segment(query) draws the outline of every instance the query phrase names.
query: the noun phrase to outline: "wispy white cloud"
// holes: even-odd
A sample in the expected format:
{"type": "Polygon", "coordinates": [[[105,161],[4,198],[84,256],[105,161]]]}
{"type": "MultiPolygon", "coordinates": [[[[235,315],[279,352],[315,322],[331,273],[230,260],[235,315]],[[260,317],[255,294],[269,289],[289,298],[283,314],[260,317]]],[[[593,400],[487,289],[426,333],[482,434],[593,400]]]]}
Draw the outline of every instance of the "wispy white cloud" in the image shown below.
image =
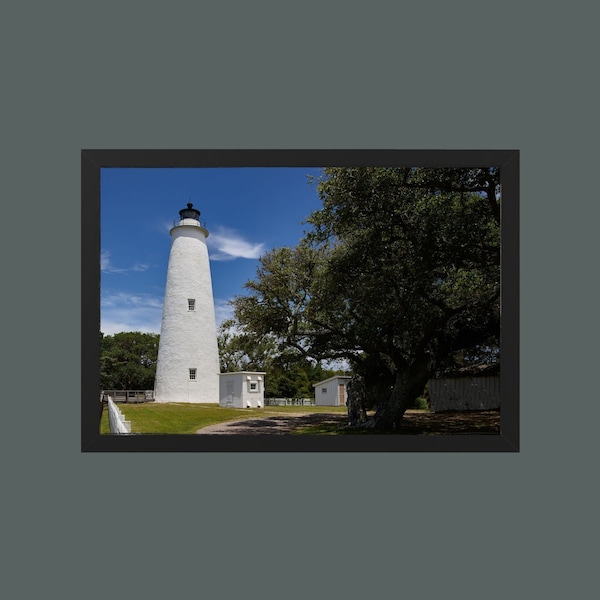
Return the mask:
{"type": "Polygon", "coordinates": [[[107,251],[102,251],[101,254],[100,264],[101,268],[102,271],[106,271],[109,267],[110,263],[110,253],[107,251]]]}
{"type": "Polygon", "coordinates": [[[237,258],[254,259],[259,258],[263,251],[264,247],[264,243],[260,243],[254,244],[244,239],[242,235],[233,230],[219,226],[215,231],[210,233],[207,241],[208,245],[211,250],[210,259],[217,261],[233,260],[237,258]]]}
{"type": "Polygon", "coordinates": [[[107,250],[103,250],[101,253],[101,257],[100,261],[101,271],[105,273],[123,273],[127,271],[127,269],[117,268],[112,265],[111,258],[111,253],[107,250]]]}
{"type": "Polygon", "coordinates": [[[149,264],[141,263],[136,264],[131,267],[127,268],[118,268],[113,265],[111,259],[111,252],[107,250],[102,250],[100,260],[101,271],[105,273],[126,273],[132,271],[137,271],[139,272],[148,270],[150,268],[149,264]]]}
{"type": "Polygon", "coordinates": [[[137,264],[132,267],[131,270],[140,272],[145,271],[149,269],[149,265],[142,263],[138,264],[137,264]]]}
{"type": "Polygon", "coordinates": [[[219,327],[224,321],[233,317],[233,307],[229,304],[229,300],[216,299],[214,300],[215,314],[215,318],[217,327],[219,327]]]}
{"type": "Polygon", "coordinates": [[[120,332],[137,331],[149,333],[160,333],[163,299],[147,294],[129,294],[121,292],[103,292],[101,302],[101,331],[106,335],[112,335],[120,332]]]}

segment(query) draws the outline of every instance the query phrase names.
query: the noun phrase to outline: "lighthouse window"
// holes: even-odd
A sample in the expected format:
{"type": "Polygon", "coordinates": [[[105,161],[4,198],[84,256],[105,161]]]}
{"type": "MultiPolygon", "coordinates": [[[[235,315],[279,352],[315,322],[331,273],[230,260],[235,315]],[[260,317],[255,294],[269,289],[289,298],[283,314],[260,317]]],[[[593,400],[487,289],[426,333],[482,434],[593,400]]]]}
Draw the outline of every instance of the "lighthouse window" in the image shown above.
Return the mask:
{"type": "Polygon", "coordinates": [[[196,380],[196,369],[194,368],[190,368],[189,371],[189,379],[192,380],[196,380]]]}
{"type": "Polygon", "coordinates": [[[195,299],[188,299],[188,310],[190,311],[194,311],[195,309],[195,299]]]}

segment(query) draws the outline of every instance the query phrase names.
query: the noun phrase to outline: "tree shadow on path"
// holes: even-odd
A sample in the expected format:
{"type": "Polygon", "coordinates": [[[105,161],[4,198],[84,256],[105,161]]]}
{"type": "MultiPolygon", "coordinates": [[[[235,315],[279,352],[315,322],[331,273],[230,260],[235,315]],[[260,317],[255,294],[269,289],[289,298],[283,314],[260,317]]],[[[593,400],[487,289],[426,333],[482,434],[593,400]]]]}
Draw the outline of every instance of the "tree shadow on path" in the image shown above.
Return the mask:
{"type": "MultiPolygon", "coordinates": [[[[200,429],[195,433],[206,435],[281,435],[290,434],[299,428],[312,427],[319,428],[320,433],[342,434],[383,433],[370,430],[351,429],[348,425],[348,418],[347,414],[314,413],[299,415],[278,415],[262,418],[253,418],[217,424],[200,429]]],[[[453,412],[447,413],[425,413],[414,411],[407,411],[398,430],[390,433],[401,435],[440,435],[473,434],[500,434],[500,411],[453,412]]]]}

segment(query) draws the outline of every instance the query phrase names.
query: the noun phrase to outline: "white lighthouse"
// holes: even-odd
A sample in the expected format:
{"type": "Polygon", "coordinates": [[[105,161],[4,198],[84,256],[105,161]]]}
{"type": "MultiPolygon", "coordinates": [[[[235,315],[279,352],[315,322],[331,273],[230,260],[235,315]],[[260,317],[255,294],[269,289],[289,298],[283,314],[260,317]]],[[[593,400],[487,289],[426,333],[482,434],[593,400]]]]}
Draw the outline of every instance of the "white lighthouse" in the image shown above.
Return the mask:
{"type": "Polygon", "coordinates": [[[214,307],[208,251],[206,242],[209,232],[200,222],[200,212],[189,202],[187,208],[179,211],[180,219],[170,231],[172,240],[168,266],[155,383],[155,402],[219,403],[219,386],[220,372],[214,307]]]}

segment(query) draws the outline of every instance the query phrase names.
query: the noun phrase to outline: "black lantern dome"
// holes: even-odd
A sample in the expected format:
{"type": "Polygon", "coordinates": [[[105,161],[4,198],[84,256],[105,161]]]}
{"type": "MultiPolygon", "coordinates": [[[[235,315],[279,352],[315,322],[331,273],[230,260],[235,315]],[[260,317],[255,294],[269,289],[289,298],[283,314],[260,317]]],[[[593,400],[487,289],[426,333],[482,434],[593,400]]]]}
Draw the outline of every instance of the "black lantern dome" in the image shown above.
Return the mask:
{"type": "Polygon", "coordinates": [[[188,219],[194,219],[200,222],[200,211],[194,208],[192,203],[188,203],[186,208],[179,211],[180,217],[181,220],[188,219]]]}

